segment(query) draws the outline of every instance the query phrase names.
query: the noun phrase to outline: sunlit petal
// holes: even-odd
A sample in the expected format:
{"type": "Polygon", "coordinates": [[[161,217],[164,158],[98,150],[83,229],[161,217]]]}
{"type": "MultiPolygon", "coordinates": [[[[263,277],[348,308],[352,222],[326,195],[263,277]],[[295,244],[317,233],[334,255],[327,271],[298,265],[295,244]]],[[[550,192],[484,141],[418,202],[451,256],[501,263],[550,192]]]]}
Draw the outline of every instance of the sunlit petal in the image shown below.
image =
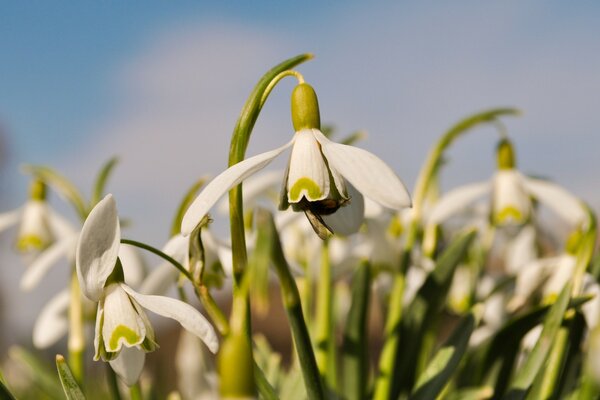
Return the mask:
{"type": "Polygon", "coordinates": [[[493,184],[493,197],[492,201],[494,222],[500,225],[522,224],[529,218],[531,210],[531,201],[524,185],[524,178],[518,171],[512,169],[508,170],[499,170],[494,177],[493,184]]]}
{"type": "Polygon", "coordinates": [[[182,223],[181,231],[184,236],[188,236],[196,227],[208,212],[211,207],[228,191],[248,177],[265,167],[275,158],[292,145],[293,141],[290,142],[279,148],[258,155],[247,159],[236,164],[229,168],[212,180],[196,198],[187,210],[183,218],[182,223]]]}
{"type": "Polygon", "coordinates": [[[473,202],[490,192],[491,188],[491,183],[487,182],[479,182],[472,184],[466,185],[452,190],[447,193],[433,206],[427,222],[429,224],[440,224],[452,216],[468,208],[473,202]]]}
{"type": "Polygon", "coordinates": [[[35,323],[33,330],[33,343],[36,348],[44,349],[53,345],[64,336],[65,336],[68,330],[68,323],[67,312],[70,298],[69,293],[66,289],[59,293],[46,304],[42,309],[35,323]]]}
{"type": "Polygon", "coordinates": [[[119,259],[122,263],[125,281],[127,284],[133,287],[138,287],[144,278],[146,268],[143,260],[137,248],[125,245],[127,246],[120,246],[118,255],[119,259]]]}
{"type": "Polygon", "coordinates": [[[549,207],[558,215],[566,221],[576,226],[586,220],[586,213],[580,200],[563,188],[553,183],[537,179],[524,178],[525,185],[528,191],[538,200],[549,207]]]}
{"type": "Polygon", "coordinates": [[[56,242],[39,254],[31,264],[27,268],[20,282],[20,288],[25,291],[29,291],[36,287],[52,266],[62,258],[68,259],[68,255],[72,252],[76,245],[79,236],[75,234],[56,242]]]}
{"type": "Polygon", "coordinates": [[[365,150],[352,146],[335,143],[329,140],[317,130],[312,130],[315,136],[322,146],[322,150],[331,167],[335,169],[361,193],[366,196],[386,207],[399,210],[411,206],[410,196],[405,186],[391,168],[375,155],[365,150]]]}
{"type": "Polygon", "coordinates": [[[84,223],[77,246],[76,257],[77,272],[82,291],[88,298],[95,301],[99,300],[106,280],[114,269],[117,259],[120,241],[120,228],[115,201],[110,193],[95,206],[84,223]]]}
{"type": "Polygon", "coordinates": [[[350,198],[347,204],[339,208],[335,213],[328,215],[321,215],[324,221],[332,230],[336,234],[347,236],[358,231],[364,219],[364,201],[363,197],[352,185],[348,185],[348,194],[350,198]]]}
{"type": "Polygon", "coordinates": [[[201,313],[189,304],[168,297],[139,294],[125,285],[120,286],[143,307],[159,315],[176,320],[186,329],[202,339],[209,349],[215,354],[218,349],[218,339],[213,327],[201,313]]]}
{"type": "Polygon", "coordinates": [[[124,344],[127,347],[141,345],[146,335],[146,327],[136,308],[133,305],[128,295],[123,289],[126,285],[112,284],[105,289],[104,308],[104,320],[102,326],[102,335],[106,352],[118,352],[124,344]]]}
{"type": "Polygon", "coordinates": [[[128,386],[133,386],[138,380],[143,370],[145,359],[145,352],[135,347],[128,348],[127,347],[122,349],[119,355],[116,359],[109,361],[110,365],[115,372],[123,381],[128,386]]]}
{"type": "Polygon", "coordinates": [[[310,201],[316,201],[324,199],[328,197],[330,189],[329,172],[322,155],[319,144],[310,130],[303,130],[295,133],[295,140],[290,159],[288,175],[287,194],[289,203],[298,203],[303,197],[310,201]]]}
{"type": "Polygon", "coordinates": [[[1,232],[17,224],[22,214],[23,208],[18,208],[18,209],[7,212],[0,214],[0,232],[1,232]]]}

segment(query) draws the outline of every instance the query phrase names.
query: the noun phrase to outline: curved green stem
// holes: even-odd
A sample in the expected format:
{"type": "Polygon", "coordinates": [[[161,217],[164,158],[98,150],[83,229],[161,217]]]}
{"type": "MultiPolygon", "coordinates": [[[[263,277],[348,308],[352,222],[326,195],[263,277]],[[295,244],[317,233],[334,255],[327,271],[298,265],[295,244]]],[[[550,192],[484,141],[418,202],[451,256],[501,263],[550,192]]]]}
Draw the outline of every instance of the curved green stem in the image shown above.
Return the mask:
{"type": "Polygon", "coordinates": [[[190,272],[180,263],[176,260],[170,256],[166,254],[160,250],[141,242],[129,239],[121,239],[121,243],[141,248],[150,252],[162,258],[172,264],[176,268],[189,280],[194,284],[194,279],[190,272]]]}
{"type": "Polygon", "coordinates": [[[84,364],[83,360],[85,347],[85,342],[83,320],[83,312],[81,294],[78,278],[74,269],[73,269],[70,282],[69,322],[69,335],[68,339],[69,365],[74,377],[79,384],[83,384],[84,374],[84,364]]]}

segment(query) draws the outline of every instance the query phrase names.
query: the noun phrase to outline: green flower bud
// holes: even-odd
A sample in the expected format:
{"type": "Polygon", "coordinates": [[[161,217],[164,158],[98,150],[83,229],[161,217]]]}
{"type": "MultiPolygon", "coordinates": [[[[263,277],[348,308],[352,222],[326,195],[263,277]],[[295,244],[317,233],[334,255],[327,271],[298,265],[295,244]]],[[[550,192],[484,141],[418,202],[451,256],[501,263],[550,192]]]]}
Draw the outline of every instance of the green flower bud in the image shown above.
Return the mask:
{"type": "Polygon", "coordinates": [[[300,83],[294,89],[291,98],[291,109],[293,126],[296,132],[304,129],[320,129],[320,115],[317,97],[313,87],[305,83],[300,83]]]}
{"type": "Polygon", "coordinates": [[[497,147],[497,161],[499,170],[514,169],[515,167],[515,163],[514,150],[512,144],[508,139],[504,138],[499,143],[497,147]]]}
{"type": "Polygon", "coordinates": [[[222,399],[245,399],[256,398],[256,390],[254,378],[254,363],[252,357],[252,350],[247,338],[243,334],[233,332],[224,339],[218,354],[218,372],[220,381],[220,395],[222,399]]]}
{"type": "Polygon", "coordinates": [[[30,197],[32,200],[36,200],[43,201],[46,199],[46,185],[40,180],[35,179],[32,183],[30,187],[30,197]]]}

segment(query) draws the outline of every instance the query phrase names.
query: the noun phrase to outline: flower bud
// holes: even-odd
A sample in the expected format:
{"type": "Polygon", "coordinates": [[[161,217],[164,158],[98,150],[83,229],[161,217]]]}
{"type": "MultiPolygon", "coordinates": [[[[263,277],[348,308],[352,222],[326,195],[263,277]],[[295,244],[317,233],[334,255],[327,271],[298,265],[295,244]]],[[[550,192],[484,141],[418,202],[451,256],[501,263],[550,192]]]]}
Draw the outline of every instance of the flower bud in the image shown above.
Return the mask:
{"type": "Polygon", "coordinates": [[[502,170],[511,169],[515,168],[515,163],[514,150],[512,144],[508,139],[504,138],[499,143],[497,147],[497,164],[499,169],[502,170]]]}
{"type": "Polygon", "coordinates": [[[301,83],[294,88],[291,98],[291,109],[293,126],[295,131],[297,132],[304,129],[320,129],[320,115],[317,97],[313,87],[305,83],[301,83]]]}

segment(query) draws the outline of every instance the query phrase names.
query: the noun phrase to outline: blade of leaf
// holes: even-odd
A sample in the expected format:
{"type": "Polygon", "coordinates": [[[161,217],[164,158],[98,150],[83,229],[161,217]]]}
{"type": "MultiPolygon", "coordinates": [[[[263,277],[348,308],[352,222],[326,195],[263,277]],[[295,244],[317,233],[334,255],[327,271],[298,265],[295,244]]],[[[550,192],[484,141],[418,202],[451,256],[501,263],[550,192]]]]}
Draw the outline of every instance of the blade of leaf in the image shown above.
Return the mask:
{"type": "Polygon", "coordinates": [[[392,392],[393,398],[397,397],[397,390],[411,391],[414,384],[415,376],[419,374],[415,367],[423,345],[423,339],[436,319],[444,304],[452,279],[455,270],[458,264],[463,261],[472,242],[476,236],[476,231],[470,231],[460,235],[446,248],[437,261],[434,270],[430,273],[407,309],[406,315],[402,322],[402,328],[400,336],[400,348],[397,354],[399,363],[396,372],[394,382],[398,382],[399,386],[392,392]]]}
{"type": "Polygon", "coordinates": [[[439,349],[425,370],[419,377],[416,384],[410,399],[415,400],[424,400],[437,398],[438,395],[453,376],[467,349],[470,336],[478,324],[480,320],[483,310],[481,306],[475,306],[473,310],[466,316],[462,320],[443,346],[439,349]]]}
{"type": "Polygon", "coordinates": [[[105,187],[109,177],[119,160],[118,157],[113,157],[104,164],[97,176],[93,189],[91,199],[90,209],[94,207],[104,196],[105,187]]]}
{"type": "Polygon", "coordinates": [[[368,309],[370,298],[371,276],[371,268],[369,262],[363,262],[356,270],[352,284],[352,302],[348,316],[344,332],[342,349],[343,369],[343,384],[342,388],[347,400],[362,399],[366,397],[368,374],[368,359],[367,355],[368,345],[368,309]]]}
{"type": "Polygon", "coordinates": [[[5,384],[6,383],[2,380],[0,380],[0,398],[10,400],[16,400],[15,396],[13,395],[5,384]]]}
{"type": "Polygon", "coordinates": [[[28,374],[30,375],[32,384],[39,388],[43,392],[52,398],[58,398],[62,397],[62,390],[56,379],[55,371],[47,364],[36,356],[36,355],[21,347],[16,346],[9,348],[9,358],[26,367],[28,374]]]}
{"type": "Polygon", "coordinates": [[[54,188],[63,198],[71,203],[83,221],[87,216],[87,208],[85,203],[83,197],[75,186],[67,179],[52,169],[44,166],[24,165],[22,168],[24,172],[28,173],[40,179],[48,185],[54,188]]]}
{"type": "Polygon", "coordinates": [[[541,335],[533,349],[522,366],[517,372],[507,392],[503,399],[523,399],[526,395],[532,384],[535,378],[546,361],[567,309],[572,288],[572,283],[570,280],[564,287],[555,303],[552,306],[545,319],[541,335]]]}
{"type": "Polygon", "coordinates": [[[65,394],[68,400],[85,400],[85,396],[79,387],[70,369],[62,355],[58,354],[56,357],[56,365],[58,372],[59,377],[65,394]]]}

